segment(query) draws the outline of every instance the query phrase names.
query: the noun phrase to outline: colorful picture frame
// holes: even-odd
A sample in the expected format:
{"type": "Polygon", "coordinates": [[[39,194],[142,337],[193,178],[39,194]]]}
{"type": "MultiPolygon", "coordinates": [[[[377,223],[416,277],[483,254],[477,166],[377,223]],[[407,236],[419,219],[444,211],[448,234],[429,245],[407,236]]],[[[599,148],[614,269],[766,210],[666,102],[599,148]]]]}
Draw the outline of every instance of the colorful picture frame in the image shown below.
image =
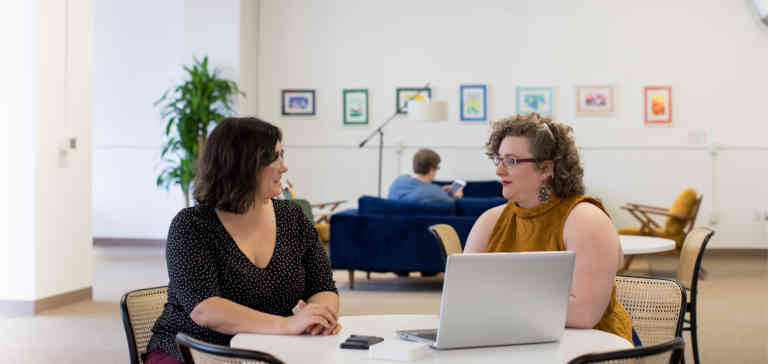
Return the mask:
{"type": "Polygon", "coordinates": [[[646,125],[655,124],[671,124],[672,120],[672,103],[671,86],[648,86],[644,88],[644,120],[646,125]]]}
{"type": "Polygon", "coordinates": [[[516,94],[517,114],[528,114],[532,112],[536,112],[543,116],[553,116],[555,109],[554,105],[555,101],[554,94],[554,88],[550,87],[518,87],[516,90],[516,94]]]}
{"type": "Polygon", "coordinates": [[[288,116],[297,115],[316,115],[316,104],[315,89],[284,89],[281,93],[282,115],[288,116]]]}
{"type": "Polygon", "coordinates": [[[369,121],[368,89],[343,89],[343,124],[348,125],[366,125],[369,121]]]}
{"type": "Polygon", "coordinates": [[[431,88],[422,88],[405,87],[401,88],[396,88],[396,109],[398,114],[407,114],[407,105],[408,101],[413,100],[427,100],[431,99],[431,88]]]}
{"type": "Polygon", "coordinates": [[[576,115],[597,115],[608,116],[615,115],[615,87],[612,85],[585,85],[581,86],[576,86],[576,115]]]}
{"type": "Polygon", "coordinates": [[[487,89],[486,85],[460,85],[460,120],[465,121],[487,121],[487,89]]]}

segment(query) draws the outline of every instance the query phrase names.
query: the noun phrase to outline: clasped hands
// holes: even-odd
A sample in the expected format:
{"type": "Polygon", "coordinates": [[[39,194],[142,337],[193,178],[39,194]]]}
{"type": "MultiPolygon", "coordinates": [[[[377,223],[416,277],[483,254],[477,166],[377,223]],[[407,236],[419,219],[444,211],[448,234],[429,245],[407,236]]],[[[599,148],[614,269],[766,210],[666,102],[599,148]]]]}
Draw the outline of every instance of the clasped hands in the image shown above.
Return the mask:
{"type": "Polygon", "coordinates": [[[324,304],[312,303],[308,304],[301,299],[294,309],[294,315],[287,318],[287,328],[289,333],[296,334],[321,335],[325,336],[337,334],[341,329],[341,325],[338,321],[338,314],[328,306],[324,304]]]}

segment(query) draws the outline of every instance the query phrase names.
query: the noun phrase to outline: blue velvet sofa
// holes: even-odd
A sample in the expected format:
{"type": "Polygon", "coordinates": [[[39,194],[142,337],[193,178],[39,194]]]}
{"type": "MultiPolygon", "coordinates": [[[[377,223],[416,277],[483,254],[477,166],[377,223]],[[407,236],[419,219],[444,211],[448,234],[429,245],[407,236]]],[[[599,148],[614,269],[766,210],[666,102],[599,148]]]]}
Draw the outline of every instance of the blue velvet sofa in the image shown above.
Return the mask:
{"type": "MultiPolygon", "coordinates": [[[[445,270],[440,248],[427,229],[431,224],[449,224],[456,230],[463,245],[476,219],[487,209],[507,202],[501,195],[501,184],[497,181],[468,182],[464,190],[465,197],[448,203],[422,204],[397,201],[368,196],[359,197],[357,209],[347,209],[332,215],[330,221],[330,256],[332,268],[350,271],[350,288],[354,287],[354,269],[370,272],[406,272],[417,271],[427,274],[441,272],[445,270]]],[[[451,182],[435,182],[441,185],[451,182]]]]}

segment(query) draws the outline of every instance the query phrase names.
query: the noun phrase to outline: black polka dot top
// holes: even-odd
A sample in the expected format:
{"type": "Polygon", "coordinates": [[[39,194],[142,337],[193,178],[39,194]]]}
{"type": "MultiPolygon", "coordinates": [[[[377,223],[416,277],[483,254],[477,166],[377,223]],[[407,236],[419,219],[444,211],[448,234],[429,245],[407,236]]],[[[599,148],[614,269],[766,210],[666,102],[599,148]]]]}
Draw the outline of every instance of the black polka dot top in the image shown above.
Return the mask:
{"type": "Polygon", "coordinates": [[[265,313],[290,317],[293,308],[300,299],[306,300],[317,292],[328,291],[337,292],[330,268],[329,260],[317,237],[317,233],[298,205],[286,200],[273,200],[276,219],[276,242],[272,258],[264,269],[258,268],[243,254],[218,218],[214,209],[200,205],[181,210],[172,221],[167,238],[166,255],[169,277],[168,302],[153,328],[153,334],[148,344],[147,353],[159,348],[183,361],[174,341],[176,333],[183,332],[205,342],[228,346],[232,336],[198,326],[190,317],[191,311],[202,301],[213,296],[221,297],[265,313]]]}

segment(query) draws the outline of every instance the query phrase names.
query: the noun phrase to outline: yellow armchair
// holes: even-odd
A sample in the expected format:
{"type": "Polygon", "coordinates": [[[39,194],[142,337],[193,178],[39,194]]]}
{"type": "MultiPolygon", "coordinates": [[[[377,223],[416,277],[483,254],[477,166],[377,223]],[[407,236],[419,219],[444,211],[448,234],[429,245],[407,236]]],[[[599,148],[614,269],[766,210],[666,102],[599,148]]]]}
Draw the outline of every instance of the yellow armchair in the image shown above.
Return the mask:
{"type": "Polygon", "coordinates": [[[619,229],[618,234],[623,235],[640,235],[660,237],[675,240],[676,244],[676,248],[673,252],[679,255],[686,235],[694,227],[703,195],[697,195],[695,190],[689,188],[684,190],[679,194],[670,208],[658,207],[633,203],[628,203],[620,207],[626,210],[642,224],[638,227],[626,227],[619,229]],[[652,218],[653,215],[666,217],[666,221],[663,227],[652,218]]]}
{"type": "Polygon", "coordinates": [[[288,180],[287,183],[283,190],[283,198],[297,201],[298,202],[306,216],[314,225],[317,231],[319,240],[324,244],[328,244],[330,240],[330,222],[329,218],[330,214],[338,208],[338,206],[347,201],[345,200],[340,200],[320,203],[312,204],[305,200],[297,198],[292,185],[288,180]],[[317,209],[320,211],[320,215],[316,219],[314,215],[313,209],[317,209]]]}

